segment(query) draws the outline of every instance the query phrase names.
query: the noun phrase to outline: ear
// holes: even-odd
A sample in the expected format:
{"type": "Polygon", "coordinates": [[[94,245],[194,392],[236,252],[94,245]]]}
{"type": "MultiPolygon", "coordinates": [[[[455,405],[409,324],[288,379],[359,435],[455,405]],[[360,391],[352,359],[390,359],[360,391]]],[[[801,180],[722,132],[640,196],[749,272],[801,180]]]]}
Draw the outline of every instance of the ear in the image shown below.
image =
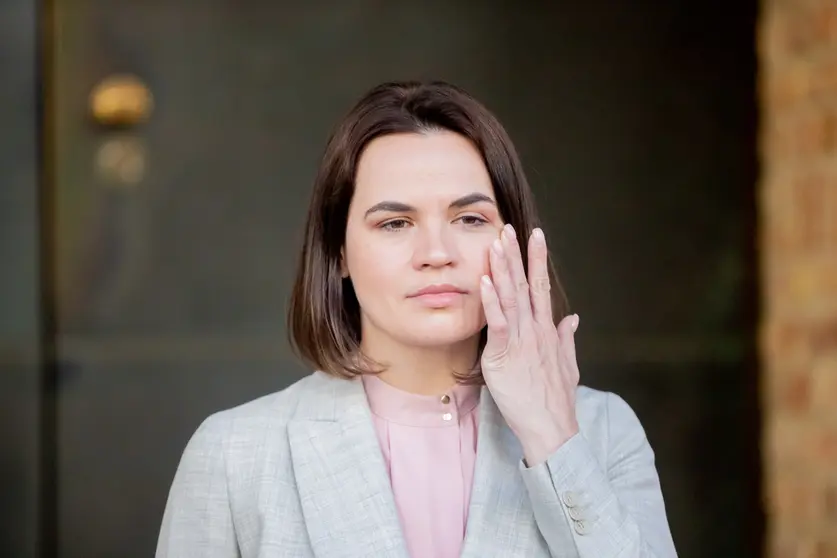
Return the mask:
{"type": "Polygon", "coordinates": [[[340,264],[341,276],[344,280],[349,277],[349,274],[345,259],[345,252],[344,248],[341,248],[340,257],[340,264]]]}

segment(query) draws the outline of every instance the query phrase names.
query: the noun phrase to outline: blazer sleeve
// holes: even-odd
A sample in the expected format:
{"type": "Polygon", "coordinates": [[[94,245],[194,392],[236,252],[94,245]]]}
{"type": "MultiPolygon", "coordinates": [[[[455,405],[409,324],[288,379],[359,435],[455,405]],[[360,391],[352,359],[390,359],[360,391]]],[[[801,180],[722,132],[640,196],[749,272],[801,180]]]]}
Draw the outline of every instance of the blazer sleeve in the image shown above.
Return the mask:
{"type": "Polygon", "coordinates": [[[164,513],[156,551],[156,558],[240,558],[229,500],[225,458],[224,439],[227,426],[220,416],[215,415],[207,419],[200,425],[187,444],[174,477],[164,513]]]}
{"type": "Polygon", "coordinates": [[[652,448],[635,413],[623,399],[613,393],[606,393],[607,447],[605,462],[600,462],[581,432],[569,440],[542,464],[528,469],[521,463],[523,478],[533,506],[536,522],[553,556],[564,556],[570,544],[574,544],[577,558],[677,558],[670,530],[652,448]]]}

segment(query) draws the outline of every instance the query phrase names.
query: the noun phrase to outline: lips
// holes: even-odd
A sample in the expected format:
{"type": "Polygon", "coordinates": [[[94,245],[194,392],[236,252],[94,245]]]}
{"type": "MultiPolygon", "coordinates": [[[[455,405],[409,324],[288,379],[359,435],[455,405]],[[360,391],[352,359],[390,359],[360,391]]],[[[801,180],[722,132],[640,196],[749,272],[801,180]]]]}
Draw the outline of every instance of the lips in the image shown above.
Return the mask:
{"type": "Polygon", "coordinates": [[[427,308],[439,310],[458,306],[467,291],[450,284],[441,284],[424,287],[408,297],[416,301],[421,305],[427,308]]]}
{"type": "Polygon", "coordinates": [[[432,295],[456,295],[467,294],[467,291],[450,284],[441,284],[437,285],[430,285],[419,290],[410,295],[410,298],[432,295]]]}

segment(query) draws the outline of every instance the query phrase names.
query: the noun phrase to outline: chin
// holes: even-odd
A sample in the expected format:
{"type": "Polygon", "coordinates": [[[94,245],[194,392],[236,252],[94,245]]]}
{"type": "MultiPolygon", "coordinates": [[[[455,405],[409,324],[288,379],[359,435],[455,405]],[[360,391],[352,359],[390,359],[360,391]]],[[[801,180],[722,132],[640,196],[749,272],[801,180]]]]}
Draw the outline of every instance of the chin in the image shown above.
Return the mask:
{"type": "Polygon", "coordinates": [[[406,331],[403,339],[407,344],[419,347],[440,347],[453,345],[467,340],[479,334],[481,327],[479,323],[468,324],[461,322],[445,323],[439,320],[425,319],[419,318],[409,324],[409,330],[406,331]]]}

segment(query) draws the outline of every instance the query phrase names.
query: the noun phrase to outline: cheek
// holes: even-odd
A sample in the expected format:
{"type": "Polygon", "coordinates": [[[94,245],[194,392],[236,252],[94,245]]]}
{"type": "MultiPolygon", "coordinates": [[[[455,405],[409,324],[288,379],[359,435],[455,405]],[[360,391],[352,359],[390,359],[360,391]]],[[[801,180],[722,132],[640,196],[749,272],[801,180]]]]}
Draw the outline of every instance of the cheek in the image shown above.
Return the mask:
{"type": "Polygon", "coordinates": [[[357,238],[347,242],[347,252],[346,264],[355,289],[358,294],[365,293],[376,293],[380,294],[398,289],[403,282],[404,264],[399,258],[403,258],[403,250],[394,250],[385,243],[375,242],[370,242],[369,239],[357,238]]]}
{"type": "Polygon", "coordinates": [[[489,234],[469,239],[462,252],[467,255],[468,267],[481,276],[489,273],[490,269],[489,256],[490,247],[493,241],[499,236],[499,232],[497,235],[489,234]]]}

